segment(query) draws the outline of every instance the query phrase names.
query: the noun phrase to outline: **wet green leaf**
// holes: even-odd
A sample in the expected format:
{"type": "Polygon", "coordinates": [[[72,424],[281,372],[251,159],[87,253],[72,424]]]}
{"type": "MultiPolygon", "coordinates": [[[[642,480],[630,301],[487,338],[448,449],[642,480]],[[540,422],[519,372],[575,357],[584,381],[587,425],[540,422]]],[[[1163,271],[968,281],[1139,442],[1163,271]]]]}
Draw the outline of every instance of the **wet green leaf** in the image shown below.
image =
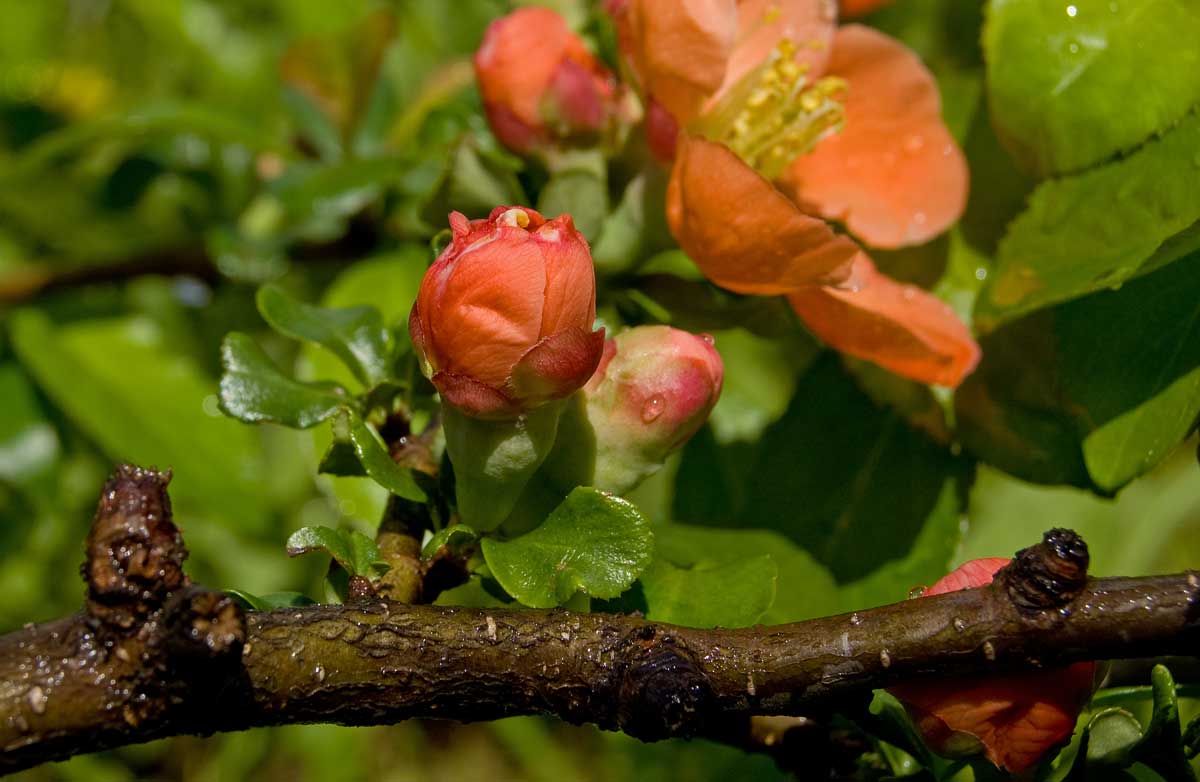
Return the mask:
{"type": "Polygon", "coordinates": [[[976,322],[987,331],[1024,313],[1094,291],[1117,286],[1134,276],[1164,242],[1200,220],[1200,190],[1194,186],[1200,171],[1200,114],[1195,114],[1123,159],[1084,173],[1045,182],[1034,191],[1027,210],[1013,222],[999,245],[995,268],[975,310],[976,322]]]}
{"type": "Polygon", "coordinates": [[[535,530],[509,541],[486,538],[482,549],[489,568],[498,582],[524,605],[536,608],[548,608],[563,604],[579,592],[594,598],[614,598],[624,592],[650,563],[653,551],[653,538],[649,525],[637,509],[627,501],[589,487],[578,487],[535,530]]]}
{"type": "Polygon", "coordinates": [[[390,371],[391,339],[379,312],[372,307],[326,308],[312,306],[295,300],[276,285],[266,285],[259,290],[257,300],[260,313],[274,329],[287,336],[321,345],[336,355],[366,387],[370,387],[387,378],[390,371]]]}
{"type": "Polygon", "coordinates": [[[1200,102],[1200,50],[1185,43],[1200,38],[1200,9],[1190,0],[1073,0],[1061,3],[1038,0],[991,0],[984,34],[991,113],[1007,146],[1030,169],[1044,175],[1080,170],[1129,150],[1170,127],[1200,102]]]}
{"type": "Polygon", "coordinates": [[[427,559],[435,555],[443,548],[447,548],[452,551],[458,550],[475,542],[479,537],[477,533],[468,526],[461,524],[455,524],[438,531],[432,535],[422,549],[422,557],[427,559]]]}
{"type": "Polygon", "coordinates": [[[343,428],[356,455],[366,474],[390,492],[406,499],[416,502],[423,502],[427,499],[424,491],[417,485],[412,470],[398,465],[392,458],[376,432],[370,427],[355,413],[345,409],[342,414],[346,418],[342,421],[335,421],[335,431],[343,428]]]}
{"type": "Polygon", "coordinates": [[[317,551],[324,551],[349,574],[367,577],[375,577],[388,567],[375,541],[357,530],[340,530],[329,527],[304,527],[291,535],[286,543],[288,555],[293,557],[317,551]]]}
{"type": "Polygon", "coordinates": [[[266,421],[297,428],[308,428],[327,419],[349,400],[339,387],[328,384],[320,386],[298,382],[282,374],[259,346],[247,335],[231,331],[222,344],[221,354],[224,371],[220,381],[220,405],[226,414],[245,422],[254,423],[266,421]]]}

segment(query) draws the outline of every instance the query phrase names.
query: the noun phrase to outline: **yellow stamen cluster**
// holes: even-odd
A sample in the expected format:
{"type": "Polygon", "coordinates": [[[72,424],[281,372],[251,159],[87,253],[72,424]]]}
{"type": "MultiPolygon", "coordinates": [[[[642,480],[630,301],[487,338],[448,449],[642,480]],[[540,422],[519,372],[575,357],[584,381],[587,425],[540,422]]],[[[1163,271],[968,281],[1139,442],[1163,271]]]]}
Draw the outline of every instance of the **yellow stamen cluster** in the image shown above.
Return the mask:
{"type": "Polygon", "coordinates": [[[809,84],[806,66],[795,62],[796,45],[785,38],[762,65],[739,81],[701,121],[697,129],[704,135],[725,144],[744,161],[769,179],[776,179],[794,159],[810,150],[824,136],[839,129],[844,121],[843,99],[845,82],[837,77],[824,77],[809,84]]]}

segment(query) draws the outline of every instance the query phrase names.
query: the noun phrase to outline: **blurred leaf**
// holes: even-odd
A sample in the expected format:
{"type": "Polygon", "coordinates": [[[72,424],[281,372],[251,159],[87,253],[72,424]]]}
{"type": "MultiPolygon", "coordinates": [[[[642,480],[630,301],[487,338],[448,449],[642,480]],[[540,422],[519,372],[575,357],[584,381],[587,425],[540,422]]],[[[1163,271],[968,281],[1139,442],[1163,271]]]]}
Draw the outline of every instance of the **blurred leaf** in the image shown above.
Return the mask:
{"type": "Polygon", "coordinates": [[[171,493],[181,514],[215,512],[224,523],[259,530],[267,520],[261,454],[252,429],[220,415],[213,381],[203,375],[189,358],[176,352],[151,320],[141,317],[83,321],[56,328],[43,313],[24,309],[9,318],[13,346],[21,362],[47,394],[81,430],[96,441],[111,460],[174,469],[171,493]]]}
{"type": "Polygon", "coordinates": [[[257,301],[260,313],[275,330],[287,336],[319,344],[337,355],[342,361],[366,387],[372,386],[388,377],[390,370],[389,361],[391,348],[389,332],[384,328],[380,313],[372,307],[330,308],[316,307],[294,300],[276,285],[267,285],[258,290],[257,301]]]}
{"type": "Polygon", "coordinates": [[[1066,6],[1041,0],[991,0],[984,34],[992,114],[1006,146],[1030,169],[1044,175],[1080,170],[1123,153],[1170,127],[1200,102],[1200,80],[1188,76],[1200,71],[1200,51],[1179,43],[1200,38],[1200,10],[1189,0],[1138,0],[1134,2],[1111,2],[1107,0],[1074,0],[1066,6]]]}
{"type": "Polygon", "coordinates": [[[535,608],[549,608],[564,604],[579,591],[593,598],[615,598],[627,589],[652,560],[653,537],[647,522],[633,505],[624,500],[589,487],[577,487],[536,530],[509,541],[486,538],[481,548],[492,574],[503,587],[523,604],[535,608]]]}
{"type": "Polygon", "coordinates": [[[260,595],[256,595],[237,589],[226,589],[224,591],[239,600],[245,607],[255,611],[267,611],[279,608],[288,608],[312,605],[316,602],[300,592],[277,592],[260,595]]]}
{"type": "Polygon", "coordinates": [[[545,184],[538,197],[537,210],[549,219],[565,214],[570,215],[577,229],[590,241],[596,241],[608,212],[608,188],[603,165],[595,168],[568,168],[554,173],[545,184]]]}
{"type": "Polygon", "coordinates": [[[1200,220],[1200,191],[1194,185],[1200,166],[1200,114],[1194,114],[1124,159],[1084,173],[1045,182],[1034,191],[1027,210],[1011,224],[999,247],[996,266],[975,310],[979,327],[989,330],[1024,313],[1097,290],[1117,286],[1134,276],[1164,241],[1200,220]]]}
{"type": "Polygon", "coordinates": [[[528,200],[516,174],[521,162],[504,153],[497,153],[483,148],[473,135],[463,135],[455,145],[447,159],[442,174],[422,210],[421,217],[435,229],[445,228],[448,214],[452,211],[459,211],[473,218],[485,217],[497,205],[525,204],[528,200]]]}
{"type": "Polygon", "coordinates": [[[597,232],[597,238],[592,243],[592,255],[598,274],[618,273],[633,267],[651,253],[664,247],[669,236],[664,209],[667,175],[661,167],[653,166],[640,173],[629,182],[615,210],[605,217],[597,232]]]}
{"type": "Polygon", "coordinates": [[[60,452],[58,436],[53,427],[47,420],[27,377],[15,363],[7,362],[0,364],[0,399],[4,400],[0,408],[0,480],[20,485],[44,477],[57,462],[60,452]]]}
{"type": "Polygon", "coordinates": [[[1142,737],[1142,727],[1134,716],[1122,709],[1114,707],[1102,710],[1092,717],[1086,729],[1087,733],[1086,762],[1090,765],[1105,765],[1123,767],[1130,764],[1133,751],[1142,737]]]}
{"type": "Polygon", "coordinates": [[[1115,491],[1160,462],[1187,435],[1200,410],[1200,272],[1200,252],[1126,284],[1120,290],[1099,293],[1026,317],[982,339],[984,357],[979,369],[959,390],[955,406],[964,442],[982,458],[1026,480],[1097,487],[1106,492],[1115,491]]]}
{"type": "Polygon", "coordinates": [[[293,557],[316,551],[324,551],[349,574],[373,578],[388,567],[377,545],[373,540],[357,530],[339,530],[328,527],[305,527],[292,534],[286,543],[288,555],[293,557]]]}
{"type": "Polygon", "coordinates": [[[220,381],[220,401],[222,412],[249,424],[266,421],[296,428],[308,428],[327,419],[348,401],[340,387],[329,385],[321,387],[299,382],[283,375],[259,346],[249,336],[232,331],[222,343],[221,352],[224,371],[220,381]]]}

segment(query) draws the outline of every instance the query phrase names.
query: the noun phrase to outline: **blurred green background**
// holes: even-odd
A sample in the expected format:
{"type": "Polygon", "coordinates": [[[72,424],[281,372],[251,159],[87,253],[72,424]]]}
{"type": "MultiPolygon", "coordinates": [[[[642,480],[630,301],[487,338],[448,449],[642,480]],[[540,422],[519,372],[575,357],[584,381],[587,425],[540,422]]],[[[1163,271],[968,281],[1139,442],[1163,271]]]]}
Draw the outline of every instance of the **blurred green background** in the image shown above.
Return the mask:
{"type": "MultiPolygon", "coordinates": [[[[286,558],[282,546],[289,533],[303,526],[344,524],[369,529],[379,518],[381,491],[366,480],[315,476],[322,434],[247,426],[222,417],[217,407],[218,343],[228,330],[253,333],[279,365],[326,376],[330,358],[271,335],[254,309],[254,289],[264,281],[279,281],[300,298],[343,304],[374,303],[390,318],[404,317],[448,205],[476,213],[522,192],[517,165],[494,143],[482,121],[468,61],[489,20],[513,6],[500,0],[408,1],[384,5],[363,0],[0,0],[0,631],[78,609],[83,587],[76,574],[99,487],[118,459],[172,468],[175,511],[192,554],[192,577],[214,587],[235,587],[256,593],[295,589],[319,597],[323,562],[286,558]],[[455,166],[484,166],[475,191],[445,177],[455,166]]],[[[652,745],[538,719],[506,720],[492,725],[409,724],[389,728],[294,726],[197,740],[186,737],[82,758],[18,775],[19,780],[721,780],[783,778],[769,761],[703,742],[652,745]]],[[[950,502],[943,540],[955,559],[1008,555],[1053,526],[1075,527],[1091,544],[1095,574],[1135,574],[1175,570],[1200,562],[1200,485],[1197,484],[1194,439],[1112,501],[1075,488],[1041,488],[978,466],[964,502],[950,502]]],[[[805,378],[834,372],[809,344],[804,359],[780,365],[772,353],[754,379],[734,382],[737,363],[770,352],[745,332],[718,337],[730,349],[727,399],[711,430],[636,498],[655,521],[711,522],[690,478],[704,460],[781,418],[830,441],[810,441],[811,451],[839,451],[839,428],[803,428],[787,405],[811,391],[805,378]]],[[[828,578],[813,591],[787,594],[784,616],[797,617],[902,598],[895,583],[840,592],[828,578]]],[[[950,61],[942,71],[947,112],[961,138],[978,101],[978,72],[950,61]]],[[[780,553],[780,590],[805,553],[791,542],[780,553]]],[[[850,539],[847,556],[859,555],[873,544],[850,539]]],[[[919,47],[924,28],[914,25],[909,43],[919,47]]],[[[803,485],[805,475],[789,475],[786,486],[803,485]]],[[[923,14],[945,4],[918,2],[923,14]]],[[[561,3],[567,14],[583,14],[573,3],[561,3]]],[[[890,512],[886,501],[866,512],[890,512]]]]}

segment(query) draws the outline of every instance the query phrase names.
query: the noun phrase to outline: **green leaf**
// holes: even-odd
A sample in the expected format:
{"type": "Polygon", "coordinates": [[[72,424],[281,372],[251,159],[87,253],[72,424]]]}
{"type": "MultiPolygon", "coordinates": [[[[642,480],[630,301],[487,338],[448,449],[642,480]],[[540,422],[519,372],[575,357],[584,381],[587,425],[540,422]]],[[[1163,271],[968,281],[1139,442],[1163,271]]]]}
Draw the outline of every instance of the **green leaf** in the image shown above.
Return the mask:
{"type": "Polygon", "coordinates": [[[192,512],[240,529],[261,529],[269,520],[263,486],[267,478],[260,448],[254,429],[220,415],[212,380],[187,356],[175,349],[152,320],[138,316],[113,319],[85,320],[56,328],[43,313],[28,309],[11,315],[9,322],[14,351],[37,384],[85,434],[97,443],[109,459],[174,469],[171,494],[181,518],[192,512]]]}
{"type": "MultiPolygon", "coordinates": [[[[656,558],[678,565],[711,570],[725,569],[767,556],[773,561],[774,598],[764,613],[755,620],[767,625],[791,622],[837,613],[841,608],[836,585],[828,570],[818,563],[805,551],[777,532],[760,529],[722,529],[676,524],[655,526],[656,558]]],[[[763,581],[762,573],[752,578],[763,581]]]]}
{"type": "Polygon", "coordinates": [[[1162,137],[1149,142],[1128,157],[1092,171],[1043,183],[1034,191],[1027,210],[1013,222],[999,247],[995,268],[976,308],[976,322],[987,331],[1024,313],[1097,290],[1116,286],[1134,276],[1165,240],[1200,221],[1200,190],[1194,186],[1200,171],[1200,113],[1189,116],[1162,137]]]}
{"type": "Polygon", "coordinates": [[[454,209],[472,217],[483,217],[498,205],[527,203],[528,199],[516,175],[520,167],[520,161],[505,154],[492,153],[482,148],[475,136],[465,135],[457,144],[447,159],[446,166],[431,196],[421,212],[421,217],[436,229],[445,227],[448,213],[454,209]]]}
{"type": "Polygon", "coordinates": [[[320,387],[296,381],[283,375],[261,348],[249,336],[231,331],[222,343],[221,358],[224,371],[220,381],[220,405],[226,414],[245,422],[254,423],[268,421],[296,428],[308,428],[326,419],[348,400],[337,386],[320,387]]]}
{"type": "Polygon", "coordinates": [[[1104,491],[1114,491],[1160,463],[1188,434],[1200,410],[1200,251],[1186,259],[1126,285],[1119,291],[1100,293],[1064,307],[1056,316],[1056,333],[1061,354],[1064,393],[1085,412],[1088,431],[1083,440],[1083,457],[1093,481],[1104,491]]]}
{"type": "Polygon", "coordinates": [[[1047,175],[1080,170],[1132,149],[1155,134],[1165,131],[1200,102],[1200,50],[1183,43],[1200,39],[1200,11],[1192,0],[1136,0],[1130,3],[1107,0],[1073,0],[1068,4],[1031,0],[991,0],[984,34],[991,115],[1008,149],[1031,170],[1047,175]]]}
{"type": "Polygon", "coordinates": [[[1154,701],[1152,716],[1144,736],[1135,751],[1137,759],[1170,780],[1196,780],[1196,774],[1186,756],[1181,730],[1176,685],[1167,667],[1161,664],[1154,666],[1151,673],[1154,701]]]}
{"type": "Polygon", "coordinates": [[[359,461],[367,475],[390,492],[406,499],[416,502],[424,502],[427,498],[425,492],[417,485],[412,470],[400,466],[393,460],[376,432],[355,413],[346,409],[343,414],[349,417],[343,424],[349,440],[359,461]]]}
{"type": "Polygon", "coordinates": [[[357,530],[339,530],[329,527],[318,526],[302,528],[291,535],[286,543],[288,555],[293,557],[316,551],[324,551],[340,566],[350,574],[368,577],[376,576],[388,567],[375,541],[357,530]]]}
{"type": "Polygon", "coordinates": [[[287,336],[321,345],[337,355],[363,385],[369,387],[387,378],[390,371],[390,335],[384,327],[380,313],[372,307],[331,308],[316,307],[296,301],[276,285],[266,285],[259,290],[257,297],[258,308],[264,319],[277,331],[287,336]]]}
{"type": "Polygon", "coordinates": [[[1135,717],[1123,709],[1113,707],[1102,710],[1092,717],[1087,727],[1086,761],[1090,765],[1101,765],[1124,767],[1131,763],[1134,750],[1142,738],[1142,727],[1135,717]]]}
{"type": "Polygon", "coordinates": [[[421,556],[426,559],[431,558],[443,548],[456,551],[475,542],[479,537],[477,533],[468,526],[461,524],[454,524],[433,534],[423,547],[421,556]]]}
{"type": "Polygon", "coordinates": [[[0,407],[0,480],[20,485],[28,483],[47,475],[58,460],[60,447],[57,433],[48,421],[25,373],[13,362],[0,363],[0,399],[5,400],[0,407]]]}
{"type": "Polygon", "coordinates": [[[256,611],[267,611],[279,608],[290,608],[310,605],[314,605],[315,601],[300,592],[277,592],[260,595],[255,595],[245,591],[236,589],[226,589],[224,591],[239,600],[246,608],[256,611]]]}
{"type": "Polygon", "coordinates": [[[913,585],[930,582],[944,574],[959,537],[960,492],[969,474],[967,463],[910,426],[898,412],[877,407],[848,377],[835,357],[826,354],[801,379],[784,418],[767,429],[758,445],[723,449],[698,436],[685,449],[676,484],[675,518],[680,521],[720,526],[768,526],[786,535],[825,566],[842,585],[857,582],[858,609],[902,598],[913,585]]]}
{"type": "Polygon", "coordinates": [[[668,245],[665,239],[669,237],[663,206],[667,181],[667,171],[655,166],[643,171],[629,182],[615,210],[604,219],[598,230],[598,236],[592,244],[592,255],[598,274],[614,274],[627,270],[651,253],[668,245]]]}
{"type": "Polygon", "coordinates": [[[978,370],[959,390],[955,407],[964,443],[982,458],[1021,478],[1044,483],[1065,483],[1113,492],[1161,462],[1187,434],[1200,409],[1200,252],[1126,284],[1119,291],[1103,292],[1026,317],[982,339],[984,357],[978,370]]]}
{"type": "Polygon", "coordinates": [[[796,338],[766,338],[739,328],[713,332],[714,344],[724,364],[725,378],[720,397],[710,416],[711,427],[718,441],[726,443],[736,440],[755,441],[766,428],[784,415],[799,378],[819,353],[816,345],[795,331],[796,338]]]}
{"type": "Polygon", "coordinates": [[[691,627],[745,627],[757,623],[770,607],[775,595],[777,566],[768,554],[722,564],[701,564],[683,568],[657,557],[642,574],[633,591],[640,591],[645,607],[644,614],[648,619],[691,627]]]}
{"type": "Polygon", "coordinates": [[[589,240],[595,241],[608,212],[608,194],[606,178],[603,173],[603,166],[596,170],[592,168],[571,168],[554,173],[540,192],[536,209],[548,219],[564,214],[571,216],[577,229],[589,240]]]}
{"type": "Polygon", "coordinates": [[[564,604],[579,591],[593,598],[615,598],[627,589],[650,563],[653,551],[653,536],[648,523],[633,505],[622,499],[588,487],[577,487],[536,530],[509,541],[486,538],[481,548],[492,574],[505,590],[523,604],[535,608],[548,608],[564,604]]]}

